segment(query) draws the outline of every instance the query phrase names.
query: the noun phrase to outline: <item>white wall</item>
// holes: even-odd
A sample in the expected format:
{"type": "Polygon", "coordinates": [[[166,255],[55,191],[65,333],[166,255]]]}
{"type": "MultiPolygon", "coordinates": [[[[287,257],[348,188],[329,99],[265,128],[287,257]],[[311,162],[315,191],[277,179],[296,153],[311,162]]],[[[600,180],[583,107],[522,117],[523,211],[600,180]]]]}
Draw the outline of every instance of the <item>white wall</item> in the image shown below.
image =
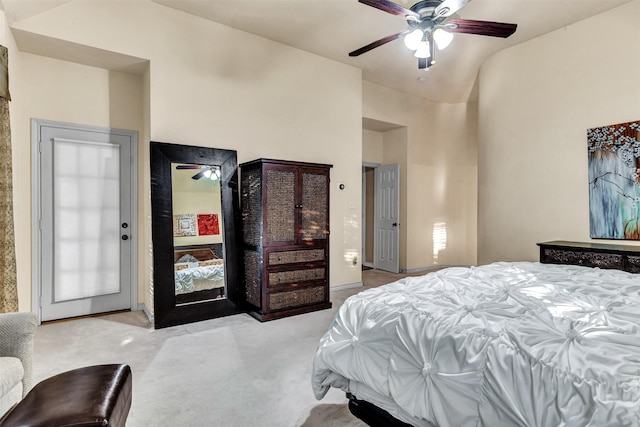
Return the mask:
{"type": "MultiPolygon", "coordinates": [[[[88,73],[88,79],[101,79],[100,72],[88,72],[87,67],[24,53],[25,62],[16,78],[23,91],[18,103],[24,111],[18,127],[20,135],[14,143],[18,150],[17,167],[29,169],[28,118],[33,115],[46,119],[112,126],[114,110],[106,113],[107,106],[125,104],[130,96],[141,97],[134,106],[135,123],[117,126],[141,131],[139,231],[139,287],[143,300],[150,306],[151,260],[150,256],[149,155],[148,140],[237,150],[240,163],[262,157],[333,164],[330,223],[331,227],[331,286],[361,282],[361,269],[350,262],[360,251],[360,197],[362,93],[360,70],[149,2],[72,1],[50,11],[13,24],[15,28],[35,36],[42,36],[149,60],[148,74],[132,77],[137,83],[133,94],[113,93],[113,79],[93,84],[79,78],[88,73]],[[42,94],[28,88],[30,84],[44,78],[59,88],[45,88],[42,94]],[[99,118],[93,119],[90,96],[98,99],[99,118]],[[344,183],[347,190],[337,191],[337,183],[344,183]]],[[[29,192],[17,196],[20,205],[30,210],[29,192]]],[[[29,226],[20,223],[20,236],[30,242],[29,226]]],[[[19,286],[25,291],[29,286],[30,277],[24,273],[19,286]]],[[[24,252],[21,257],[24,272],[31,267],[24,252]]],[[[25,173],[25,188],[29,189],[30,177],[25,173]]]]}
{"type": "Polygon", "coordinates": [[[477,152],[476,148],[477,104],[439,104],[405,94],[366,81],[363,85],[363,117],[393,124],[403,127],[384,133],[383,152],[383,164],[399,163],[401,179],[400,266],[402,270],[414,270],[437,265],[476,264],[476,226],[477,152]],[[446,247],[435,256],[433,237],[434,228],[444,224],[446,228],[446,247]]]}
{"type": "Polygon", "coordinates": [[[382,156],[383,138],[383,133],[381,132],[363,129],[362,134],[362,150],[363,156],[362,161],[365,163],[382,164],[383,160],[382,156]]]}
{"type": "Polygon", "coordinates": [[[590,128],[640,119],[640,0],[636,0],[612,10],[498,53],[485,63],[481,70],[479,92],[479,141],[478,262],[484,263],[500,260],[537,260],[540,254],[535,243],[550,240],[590,241],[586,130],[590,128]]]}

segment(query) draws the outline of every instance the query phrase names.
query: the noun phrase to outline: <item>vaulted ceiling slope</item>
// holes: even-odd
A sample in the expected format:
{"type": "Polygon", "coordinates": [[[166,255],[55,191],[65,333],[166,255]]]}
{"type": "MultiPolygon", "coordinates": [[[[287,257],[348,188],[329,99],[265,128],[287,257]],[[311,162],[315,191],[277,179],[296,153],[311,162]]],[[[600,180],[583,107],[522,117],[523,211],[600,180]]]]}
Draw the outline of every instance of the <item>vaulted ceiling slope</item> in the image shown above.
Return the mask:
{"type": "MultiPolygon", "coordinates": [[[[472,0],[456,14],[457,18],[515,23],[518,27],[514,35],[506,39],[457,33],[453,42],[446,50],[438,52],[437,63],[427,71],[417,69],[417,61],[401,40],[395,40],[358,57],[349,57],[348,53],[369,43],[407,28],[407,23],[402,17],[392,15],[360,3],[356,0],[151,0],[156,3],[213,21],[362,69],[365,80],[433,101],[451,103],[474,101],[477,96],[475,84],[478,71],[483,62],[494,53],[624,4],[633,0],[472,0]]],[[[71,1],[88,1],[82,0],[2,0],[9,23],[30,17],[71,1]]],[[[399,5],[409,9],[416,0],[396,0],[399,5]]],[[[91,0],[96,1],[150,1],[146,0],[91,0]]]]}

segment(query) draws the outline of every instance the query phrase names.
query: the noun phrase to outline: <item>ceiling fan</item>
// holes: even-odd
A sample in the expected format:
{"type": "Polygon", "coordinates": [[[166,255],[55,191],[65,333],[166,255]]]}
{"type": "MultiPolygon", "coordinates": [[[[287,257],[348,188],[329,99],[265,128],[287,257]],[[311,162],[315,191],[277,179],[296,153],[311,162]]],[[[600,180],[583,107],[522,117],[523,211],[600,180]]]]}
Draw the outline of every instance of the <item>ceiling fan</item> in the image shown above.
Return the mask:
{"type": "Polygon", "coordinates": [[[176,170],[194,169],[200,169],[199,172],[192,176],[192,179],[198,180],[204,177],[214,181],[220,179],[220,169],[217,167],[208,166],[204,165],[198,165],[180,164],[176,166],[176,170]]]}
{"type": "Polygon", "coordinates": [[[427,70],[435,61],[435,44],[441,51],[453,40],[453,33],[462,33],[507,38],[516,31],[517,25],[497,22],[449,18],[472,0],[427,0],[419,1],[408,9],[388,0],[357,0],[361,3],[394,15],[404,16],[410,28],[373,42],[349,53],[352,58],[404,36],[405,44],[408,48],[415,51],[414,56],[418,57],[418,68],[427,70]]]}

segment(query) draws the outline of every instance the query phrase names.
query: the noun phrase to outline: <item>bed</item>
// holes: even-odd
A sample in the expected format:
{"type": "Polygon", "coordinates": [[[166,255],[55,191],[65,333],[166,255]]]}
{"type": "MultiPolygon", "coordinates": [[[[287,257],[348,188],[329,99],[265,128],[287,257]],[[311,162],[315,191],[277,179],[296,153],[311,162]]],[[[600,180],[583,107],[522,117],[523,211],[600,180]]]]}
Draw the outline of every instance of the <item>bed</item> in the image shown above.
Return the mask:
{"type": "Polygon", "coordinates": [[[184,295],[195,293],[207,293],[214,297],[224,297],[224,289],[225,285],[224,272],[224,260],[219,258],[210,247],[193,247],[189,248],[177,248],[174,252],[174,271],[175,293],[178,298],[189,298],[184,295]]]}
{"type": "MultiPolygon", "coordinates": [[[[331,387],[344,390],[356,408],[365,404],[388,416],[399,425],[406,423],[416,426],[598,426],[640,426],[640,275],[620,271],[577,266],[544,264],[532,262],[507,263],[500,262],[484,266],[448,268],[419,277],[410,277],[352,296],[341,306],[328,330],[320,340],[313,364],[312,385],[316,398],[321,400],[331,387]]],[[[392,425],[385,420],[377,425],[392,425]]]]}

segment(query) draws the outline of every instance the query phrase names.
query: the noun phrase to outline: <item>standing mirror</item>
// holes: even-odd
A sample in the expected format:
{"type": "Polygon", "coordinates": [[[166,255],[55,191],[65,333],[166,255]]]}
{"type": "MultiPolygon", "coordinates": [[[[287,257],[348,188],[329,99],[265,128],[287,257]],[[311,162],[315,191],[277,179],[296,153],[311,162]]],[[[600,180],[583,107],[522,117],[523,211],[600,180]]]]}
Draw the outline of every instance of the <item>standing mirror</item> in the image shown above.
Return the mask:
{"type": "Polygon", "coordinates": [[[151,181],[154,299],[154,326],[159,328],[198,321],[238,313],[239,295],[238,259],[236,237],[239,222],[238,201],[237,156],[235,151],[221,149],[170,144],[152,141],[150,147],[151,153],[151,181]]]}

